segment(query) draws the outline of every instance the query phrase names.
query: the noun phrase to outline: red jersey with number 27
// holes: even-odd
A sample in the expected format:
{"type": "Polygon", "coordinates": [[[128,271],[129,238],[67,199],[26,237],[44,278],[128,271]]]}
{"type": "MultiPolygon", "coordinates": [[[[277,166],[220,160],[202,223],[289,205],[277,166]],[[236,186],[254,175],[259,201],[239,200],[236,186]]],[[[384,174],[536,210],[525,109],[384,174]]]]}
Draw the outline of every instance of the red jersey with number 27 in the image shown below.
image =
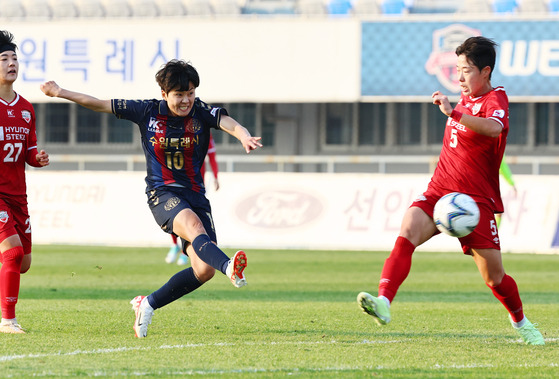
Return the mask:
{"type": "Polygon", "coordinates": [[[0,197],[5,196],[12,198],[16,197],[26,198],[25,162],[37,166],[36,158],[37,150],[37,142],[34,110],[31,104],[17,93],[15,99],[9,103],[0,98],[0,197]],[[31,161],[35,158],[35,162],[31,161]]]}
{"type": "Polygon", "coordinates": [[[464,114],[493,120],[502,125],[502,131],[499,136],[495,138],[479,134],[469,129],[451,118],[447,120],[442,148],[438,163],[429,186],[438,189],[450,192],[461,192],[477,198],[485,198],[492,204],[494,212],[499,213],[504,212],[499,185],[499,169],[506,145],[506,140],[509,129],[509,108],[508,97],[502,87],[497,87],[482,96],[474,98],[462,95],[459,102],[454,109],[464,114]]]}

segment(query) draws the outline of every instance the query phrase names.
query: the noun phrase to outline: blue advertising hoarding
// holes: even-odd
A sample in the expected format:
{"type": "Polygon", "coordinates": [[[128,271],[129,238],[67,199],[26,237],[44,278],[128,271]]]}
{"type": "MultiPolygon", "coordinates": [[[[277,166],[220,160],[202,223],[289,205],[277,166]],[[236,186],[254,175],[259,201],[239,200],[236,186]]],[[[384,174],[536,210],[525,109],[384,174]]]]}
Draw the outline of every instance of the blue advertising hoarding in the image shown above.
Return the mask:
{"type": "Polygon", "coordinates": [[[492,39],[498,43],[497,60],[492,79],[493,86],[503,86],[510,97],[559,97],[559,21],[547,20],[532,21],[494,20],[457,23],[453,22],[398,21],[388,22],[362,22],[361,88],[362,97],[408,96],[429,96],[436,90],[440,90],[449,95],[458,95],[460,91],[457,85],[455,66],[456,58],[454,51],[459,44],[470,36],[481,35],[492,39]]]}

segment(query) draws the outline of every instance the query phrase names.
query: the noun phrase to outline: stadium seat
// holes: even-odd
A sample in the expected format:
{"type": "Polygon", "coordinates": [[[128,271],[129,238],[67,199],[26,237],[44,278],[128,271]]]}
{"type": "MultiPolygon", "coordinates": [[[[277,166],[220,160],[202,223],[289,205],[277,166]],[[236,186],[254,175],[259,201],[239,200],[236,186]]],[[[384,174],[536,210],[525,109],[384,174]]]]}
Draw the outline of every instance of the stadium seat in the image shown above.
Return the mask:
{"type": "Polygon", "coordinates": [[[383,0],[381,6],[381,10],[383,14],[390,15],[399,15],[403,14],[407,12],[407,8],[405,2],[402,0],[383,0]]]}
{"type": "Polygon", "coordinates": [[[457,12],[460,13],[477,13],[484,14],[491,13],[492,11],[491,7],[488,0],[465,0],[460,7],[457,12]]]}
{"type": "Polygon", "coordinates": [[[524,13],[545,13],[548,11],[547,6],[544,0],[523,0],[519,2],[518,10],[519,12],[524,13]]]}
{"type": "Polygon", "coordinates": [[[210,2],[213,9],[213,13],[217,16],[237,15],[241,14],[241,7],[237,0],[211,0],[210,2]]]}
{"type": "Polygon", "coordinates": [[[186,10],[186,14],[190,16],[210,16],[214,13],[211,4],[206,0],[184,0],[184,5],[186,10]]]}
{"type": "Polygon", "coordinates": [[[412,4],[407,6],[410,14],[432,14],[455,13],[459,6],[459,2],[452,0],[414,0],[412,4]]]}
{"type": "Polygon", "coordinates": [[[549,12],[554,13],[559,13],[559,0],[549,0],[548,7],[549,12]]]}
{"type": "Polygon", "coordinates": [[[78,14],[79,17],[88,18],[100,18],[105,16],[105,10],[100,0],[75,0],[75,4],[77,8],[78,14]]]}
{"type": "Polygon", "coordinates": [[[156,5],[157,5],[160,17],[178,17],[186,15],[186,9],[183,4],[182,0],[156,0],[156,5]]]}
{"type": "Polygon", "coordinates": [[[298,0],[296,6],[296,13],[304,15],[324,15],[328,13],[325,4],[323,0],[298,0]]]}
{"type": "Polygon", "coordinates": [[[52,11],[49,4],[48,4],[47,0],[22,0],[22,3],[25,9],[26,18],[41,19],[50,19],[52,16],[52,11]]]}
{"type": "Polygon", "coordinates": [[[132,13],[130,6],[127,0],[101,0],[105,10],[105,15],[108,17],[131,17],[132,13]]]}
{"type": "Polygon", "coordinates": [[[157,17],[159,16],[159,8],[154,0],[132,0],[131,5],[132,17],[140,17],[144,18],[157,17]]]}
{"type": "Polygon", "coordinates": [[[25,19],[25,9],[19,1],[6,0],[2,0],[0,3],[0,19],[4,20],[15,21],[19,21],[25,19]]]}
{"type": "Polygon", "coordinates": [[[377,0],[356,0],[353,4],[353,13],[357,15],[375,15],[380,13],[380,8],[377,0]]]}
{"type": "Polygon", "coordinates": [[[352,5],[350,1],[348,0],[329,0],[327,5],[328,13],[332,15],[346,15],[350,14],[352,9],[352,5]]]}
{"type": "Polygon", "coordinates": [[[296,0],[247,0],[243,9],[243,14],[267,14],[271,15],[276,14],[296,14],[296,0]]]}
{"type": "Polygon", "coordinates": [[[52,10],[52,16],[54,19],[65,18],[73,18],[78,16],[78,10],[73,0],[49,0],[49,3],[52,10]]]}
{"type": "Polygon", "coordinates": [[[496,13],[514,13],[517,9],[518,5],[516,0],[493,0],[492,4],[493,10],[496,13]]]}

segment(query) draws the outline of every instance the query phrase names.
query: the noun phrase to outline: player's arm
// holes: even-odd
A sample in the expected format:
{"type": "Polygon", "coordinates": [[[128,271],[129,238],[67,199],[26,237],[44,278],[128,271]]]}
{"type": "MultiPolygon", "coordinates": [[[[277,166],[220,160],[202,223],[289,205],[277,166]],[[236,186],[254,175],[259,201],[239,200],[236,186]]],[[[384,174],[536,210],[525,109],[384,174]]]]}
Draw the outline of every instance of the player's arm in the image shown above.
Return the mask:
{"type": "Polygon", "coordinates": [[[438,105],[441,112],[447,116],[452,118],[469,129],[479,134],[480,134],[495,138],[499,136],[504,126],[496,120],[473,116],[454,111],[449,101],[447,96],[443,95],[439,90],[432,94],[433,104],[438,105]]]}
{"type": "Polygon", "coordinates": [[[112,113],[111,100],[102,100],[89,95],[68,90],[61,87],[54,81],[49,81],[39,86],[45,95],[52,97],[56,97],[66,99],[76,103],[84,107],[97,112],[112,113]]]}
{"type": "Polygon", "coordinates": [[[240,124],[235,120],[229,116],[225,115],[221,116],[219,125],[221,129],[238,139],[242,144],[246,152],[247,153],[258,148],[263,146],[260,141],[262,137],[252,137],[248,130],[240,124]]]}

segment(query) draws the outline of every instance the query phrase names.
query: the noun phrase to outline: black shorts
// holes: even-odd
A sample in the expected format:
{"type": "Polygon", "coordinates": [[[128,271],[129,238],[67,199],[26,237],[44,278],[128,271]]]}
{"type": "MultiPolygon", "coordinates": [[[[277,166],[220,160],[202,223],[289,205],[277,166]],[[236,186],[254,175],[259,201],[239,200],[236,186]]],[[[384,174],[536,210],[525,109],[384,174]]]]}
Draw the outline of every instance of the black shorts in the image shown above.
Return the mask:
{"type": "MultiPolygon", "coordinates": [[[[208,235],[212,241],[217,242],[216,234],[209,201],[203,194],[197,193],[184,188],[176,187],[163,186],[147,192],[148,200],[148,204],[157,223],[163,231],[173,234],[173,221],[177,214],[184,209],[191,209],[200,219],[208,235]]],[[[187,245],[183,242],[183,251],[187,245]]]]}

